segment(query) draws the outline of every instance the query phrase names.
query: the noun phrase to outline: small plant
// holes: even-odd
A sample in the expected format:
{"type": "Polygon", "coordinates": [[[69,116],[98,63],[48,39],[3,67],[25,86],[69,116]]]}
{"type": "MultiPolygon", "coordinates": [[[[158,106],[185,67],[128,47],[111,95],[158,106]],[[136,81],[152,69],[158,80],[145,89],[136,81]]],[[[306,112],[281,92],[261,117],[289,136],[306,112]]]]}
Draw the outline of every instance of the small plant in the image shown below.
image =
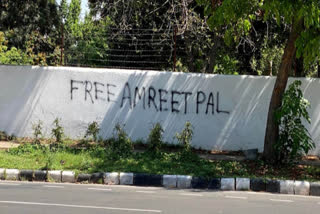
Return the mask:
{"type": "Polygon", "coordinates": [[[296,160],[304,154],[306,154],[315,147],[315,145],[308,131],[302,123],[302,119],[303,119],[310,124],[310,118],[306,108],[310,108],[310,104],[307,100],[303,98],[303,94],[300,88],[302,82],[297,80],[292,83],[285,92],[283,97],[282,106],[277,110],[275,115],[277,123],[279,124],[279,140],[275,145],[275,149],[277,153],[277,161],[281,163],[288,163],[292,162],[296,160]]]}
{"type": "Polygon", "coordinates": [[[109,147],[108,146],[109,152],[109,158],[114,159],[118,159],[122,157],[127,157],[131,155],[133,151],[133,144],[129,137],[127,135],[123,128],[124,127],[119,124],[116,124],[115,129],[115,138],[110,140],[108,143],[109,147]]]}
{"type": "Polygon", "coordinates": [[[43,136],[42,132],[43,126],[41,125],[43,125],[42,121],[39,120],[37,124],[33,124],[32,126],[34,139],[34,143],[39,144],[40,144],[40,140],[42,137],[43,136]]]}
{"type": "Polygon", "coordinates": [[[60,124],[60,119],[56,118],[53,123],[54,127],[52,130],[52,134],[55,138],[57,143],[62,143],[63,141],[64,134],[64,130],[62,126],[60,124]]]}
{"type": "Polygon", "coordinates": [[[163,144],[162,137],[162,135],[164,131],[160,123],[156,123],[153,128],[152,128],[148,137],[148,150],[155,153],[159,153],[163,144]]]}
{"type": "Polygon", "coordinates": [[[98,141],[98,134],[100,130],[100,128],[97,122],[93,121],[95,122],[90,123],[88,126],[85,136],[85,138],[91,137],[95,143],[96,142],[98,141]]]}
{"type": "Polygon", "coordinates": [[[183,146],[183,150],[186,151],[191,151],[191,144],[193,133],[192,126],[190,122],[186,122],[185,125],[185,126],[181,133],[177,133],[176,136],[177,139],[179,143],[183,146]]]}

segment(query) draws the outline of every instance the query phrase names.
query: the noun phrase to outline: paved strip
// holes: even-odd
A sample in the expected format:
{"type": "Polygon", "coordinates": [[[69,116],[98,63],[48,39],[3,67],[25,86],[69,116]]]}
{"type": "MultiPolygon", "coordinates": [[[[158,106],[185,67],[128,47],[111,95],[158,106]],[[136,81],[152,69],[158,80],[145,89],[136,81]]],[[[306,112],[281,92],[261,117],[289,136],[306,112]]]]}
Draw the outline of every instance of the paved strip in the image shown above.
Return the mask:
{"type": "Polygon", "coordinates": [[[274,199],[270,199],[271,201],[280,202],[292,203],[293,201],[292,200],[288,200],[274,199]]]}
{"type": "Polygon", "coordinates": [[[225,198],[236,199],[241,199],[246,200],[247,198],[248,197],[234,196],[225,196],[225,198]]]}
{"type": "Polygon", "coordinates": [[[112,191],[112,189],[100,188],[88,188],[88,190],[92,190],[103,191],[112,191]]]}
{"type": "Polygon", "coordinates": [[[156,210],[140,209],[123,208],[111,207],[92,206],[77,205],[65,204],[46,203],[31,202],[15,201],[0,201],[0,203],[5,204],[15,204],[24,205],[28,205],[35,206],[33,205],[42,206],[49,206],[60,207],[79,208],[94,209],[113,210],[125,211],[140,212],[148,212],[155,213],[159,213],[163,212],[160,210],[156,210]]]}
{"type": "Polygon", "coordinates": [[[45,185],[42,187],[49,188],[64,188],[64,186],[57,186],[49,185],[45,185]]]}

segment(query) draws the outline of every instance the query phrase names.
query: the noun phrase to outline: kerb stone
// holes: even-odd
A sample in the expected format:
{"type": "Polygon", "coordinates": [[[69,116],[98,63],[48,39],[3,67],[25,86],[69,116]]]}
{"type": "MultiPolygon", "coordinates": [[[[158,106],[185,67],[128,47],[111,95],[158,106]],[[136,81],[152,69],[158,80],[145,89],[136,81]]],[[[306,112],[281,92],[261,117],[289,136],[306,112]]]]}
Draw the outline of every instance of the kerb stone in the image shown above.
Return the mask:
{"type": "Polygon", "coordinates": [[[191,186],[192,176],[181,175],[177,175],[177,188],[184,189],[191,188],[191,186]]]}
{"type": "Polygon", "coordinates": [[[60,182],[62,181],[61,171],[59,170],[55,170],[51,171],[48,171],[48,179],[49,181],[60,182]]]}
{"type": "Polygon", "coordinates": [[[248,178],[236,178],[236,190],[241,191],[248,191],[250,188],[250,179],[248,178]]]}
{"type": "Polygon", "coordinates": [[[221,187],[220,189],[224,191],[235,190],[235,179],[233,178],[221,178],[221,187]]]}
{"type": "Polygon", "coordinates": [[[283,194],[294,194],[294,187],[295,185],[293,180],[281,180],[280,183],[280,193],[283,194]]]}
{"type": "Polygon", "coordinates": [[[134,174],[132,173],[120,173],[120,185],[133,185],[133,178],[134,174]]]}
{"type": "Polygon", "coordinates": [[[75,183],[76,179],[75,174],[75,172],[71,171],[63,171],[62,174],[62,182],[75,183]]]}
{"type": "Polygon", "coordinates": [[[119,173],[115,172],[108,172],[106,173],[105,174],[104,183],[108,185],[118,185],[120,184],[120,180],[119,173]]]}
{"type": "Polygon", "coordinates": [[[294,186],[294,193],[297,195],[309,195],[310,191],[310,183],[307,181],[295,181],[294,186]]]}
{"type": "Polygon", "coordinates": [[[168,188],[176,188],[177,186],[177,175],[163,175],[163,183],[162,181],[163,187],[168,188]]]}
{"type": "Polygon", "coordinates": [[[17,169],[6,169],[6,180],[19,180],[19,170],[17,169]]]}

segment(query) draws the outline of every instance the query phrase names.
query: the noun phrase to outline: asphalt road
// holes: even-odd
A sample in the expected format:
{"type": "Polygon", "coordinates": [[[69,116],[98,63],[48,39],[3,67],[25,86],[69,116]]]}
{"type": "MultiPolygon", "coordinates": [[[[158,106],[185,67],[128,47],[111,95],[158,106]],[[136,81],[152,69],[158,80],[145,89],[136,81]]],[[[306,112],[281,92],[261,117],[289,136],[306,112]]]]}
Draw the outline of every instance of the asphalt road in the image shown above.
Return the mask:
{"type": "Polygon", "coordinates": [[[275,214],[279,213],[298,214],[319,214],[320,206],[320,197],[300,196],[247,192],[217,192],[198,190],[168,190],[163,188],[120,186],[92,185],[41,183],[15,182],[10,182],[0,181],[0,214],[7,214],[76,214],[98,214],[102,213],[115,214],[138,214],[163,213],[174,214],[178,213],[189,214],[226,214],[230,213],[245,214],[259,213],[260,214],[275,214]]]}

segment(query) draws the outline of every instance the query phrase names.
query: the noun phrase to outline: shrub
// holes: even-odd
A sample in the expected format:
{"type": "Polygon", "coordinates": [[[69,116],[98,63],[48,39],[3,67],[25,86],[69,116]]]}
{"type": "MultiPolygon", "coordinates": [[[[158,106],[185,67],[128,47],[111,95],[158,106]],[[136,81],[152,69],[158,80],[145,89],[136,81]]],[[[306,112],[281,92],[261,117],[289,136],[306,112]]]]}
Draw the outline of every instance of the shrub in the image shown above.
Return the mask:
{"type": "Polygon", "coordinates": [[[151,130],[147,140],[148,146],[148,150],[155,153],[159,153],[163,144],[162,137],[162,135],[164,131],[160,123],[156,123],[151,130]]]}
{"type": "Polygon", "coordinates": [[[55,138],[57,143],[62,143],[63,141],[64,134],[64,130],[62,126],[60,124],[60,119],[58,118],[56,118],[53,123],[54,127],[52,130],[52,134],[55,138]]]}
{"type": "Polygon", "coordinates": [[[307,100],[303,98],[303,94],[300,88],[302,82],[297,80],[292,83],[285,92],[283,97],[282,106],[277,110],[275,115],[277,123],[279,124],[279,141],[275,144],[275,148],[277,155],[277,161],[283,163],[289,163],[295,160],[305,153],[306,154],[315,147],[315,145],[308,132],[302,122],[302,118],[303,119],[310,124],[310,118],[307,109],[311,105],[307,100]]]}
{"type": "Polygon", "coordinates": [[[40,140],[42,137],[43,136],[42,131],[43,128],[42,125],[43,124],[42,121],[39,120],[38,123],[32,125],[34,139],[34,143],[39,144],[40,144],[40,140]]]}
{"type": "Polygon", "coordinates": [[[131,155],[133,151],[133,144],[129,137],[127,135],[123,128],[124,127],[119,124],[116,124],[115,129],[115,136],[114,138],[109,140],[107,144],[108,144],[109,158],[112,159],[118,159],[123,157],[127,157],[131,155]]]}
{"type": "Polygon", "coordinates": [[[85,136],[85,138],[90,137],[92,138],[94,142],[97,142],[98,138],[98,134],[100,130],[100,128],[97,122],[93,121],[95,122],[90,123],[88,126],[85,136]]]}
{"type": "Polygon", "coordinates": [[[179,143],[183,146],[183,150],[186,151],[191,151],[191,144],[193,133],[192,126],[190,122],[186,122],[185,125],[185,126],[181,133],[177,133],[176,136],[177,139],[179,143]]]}

